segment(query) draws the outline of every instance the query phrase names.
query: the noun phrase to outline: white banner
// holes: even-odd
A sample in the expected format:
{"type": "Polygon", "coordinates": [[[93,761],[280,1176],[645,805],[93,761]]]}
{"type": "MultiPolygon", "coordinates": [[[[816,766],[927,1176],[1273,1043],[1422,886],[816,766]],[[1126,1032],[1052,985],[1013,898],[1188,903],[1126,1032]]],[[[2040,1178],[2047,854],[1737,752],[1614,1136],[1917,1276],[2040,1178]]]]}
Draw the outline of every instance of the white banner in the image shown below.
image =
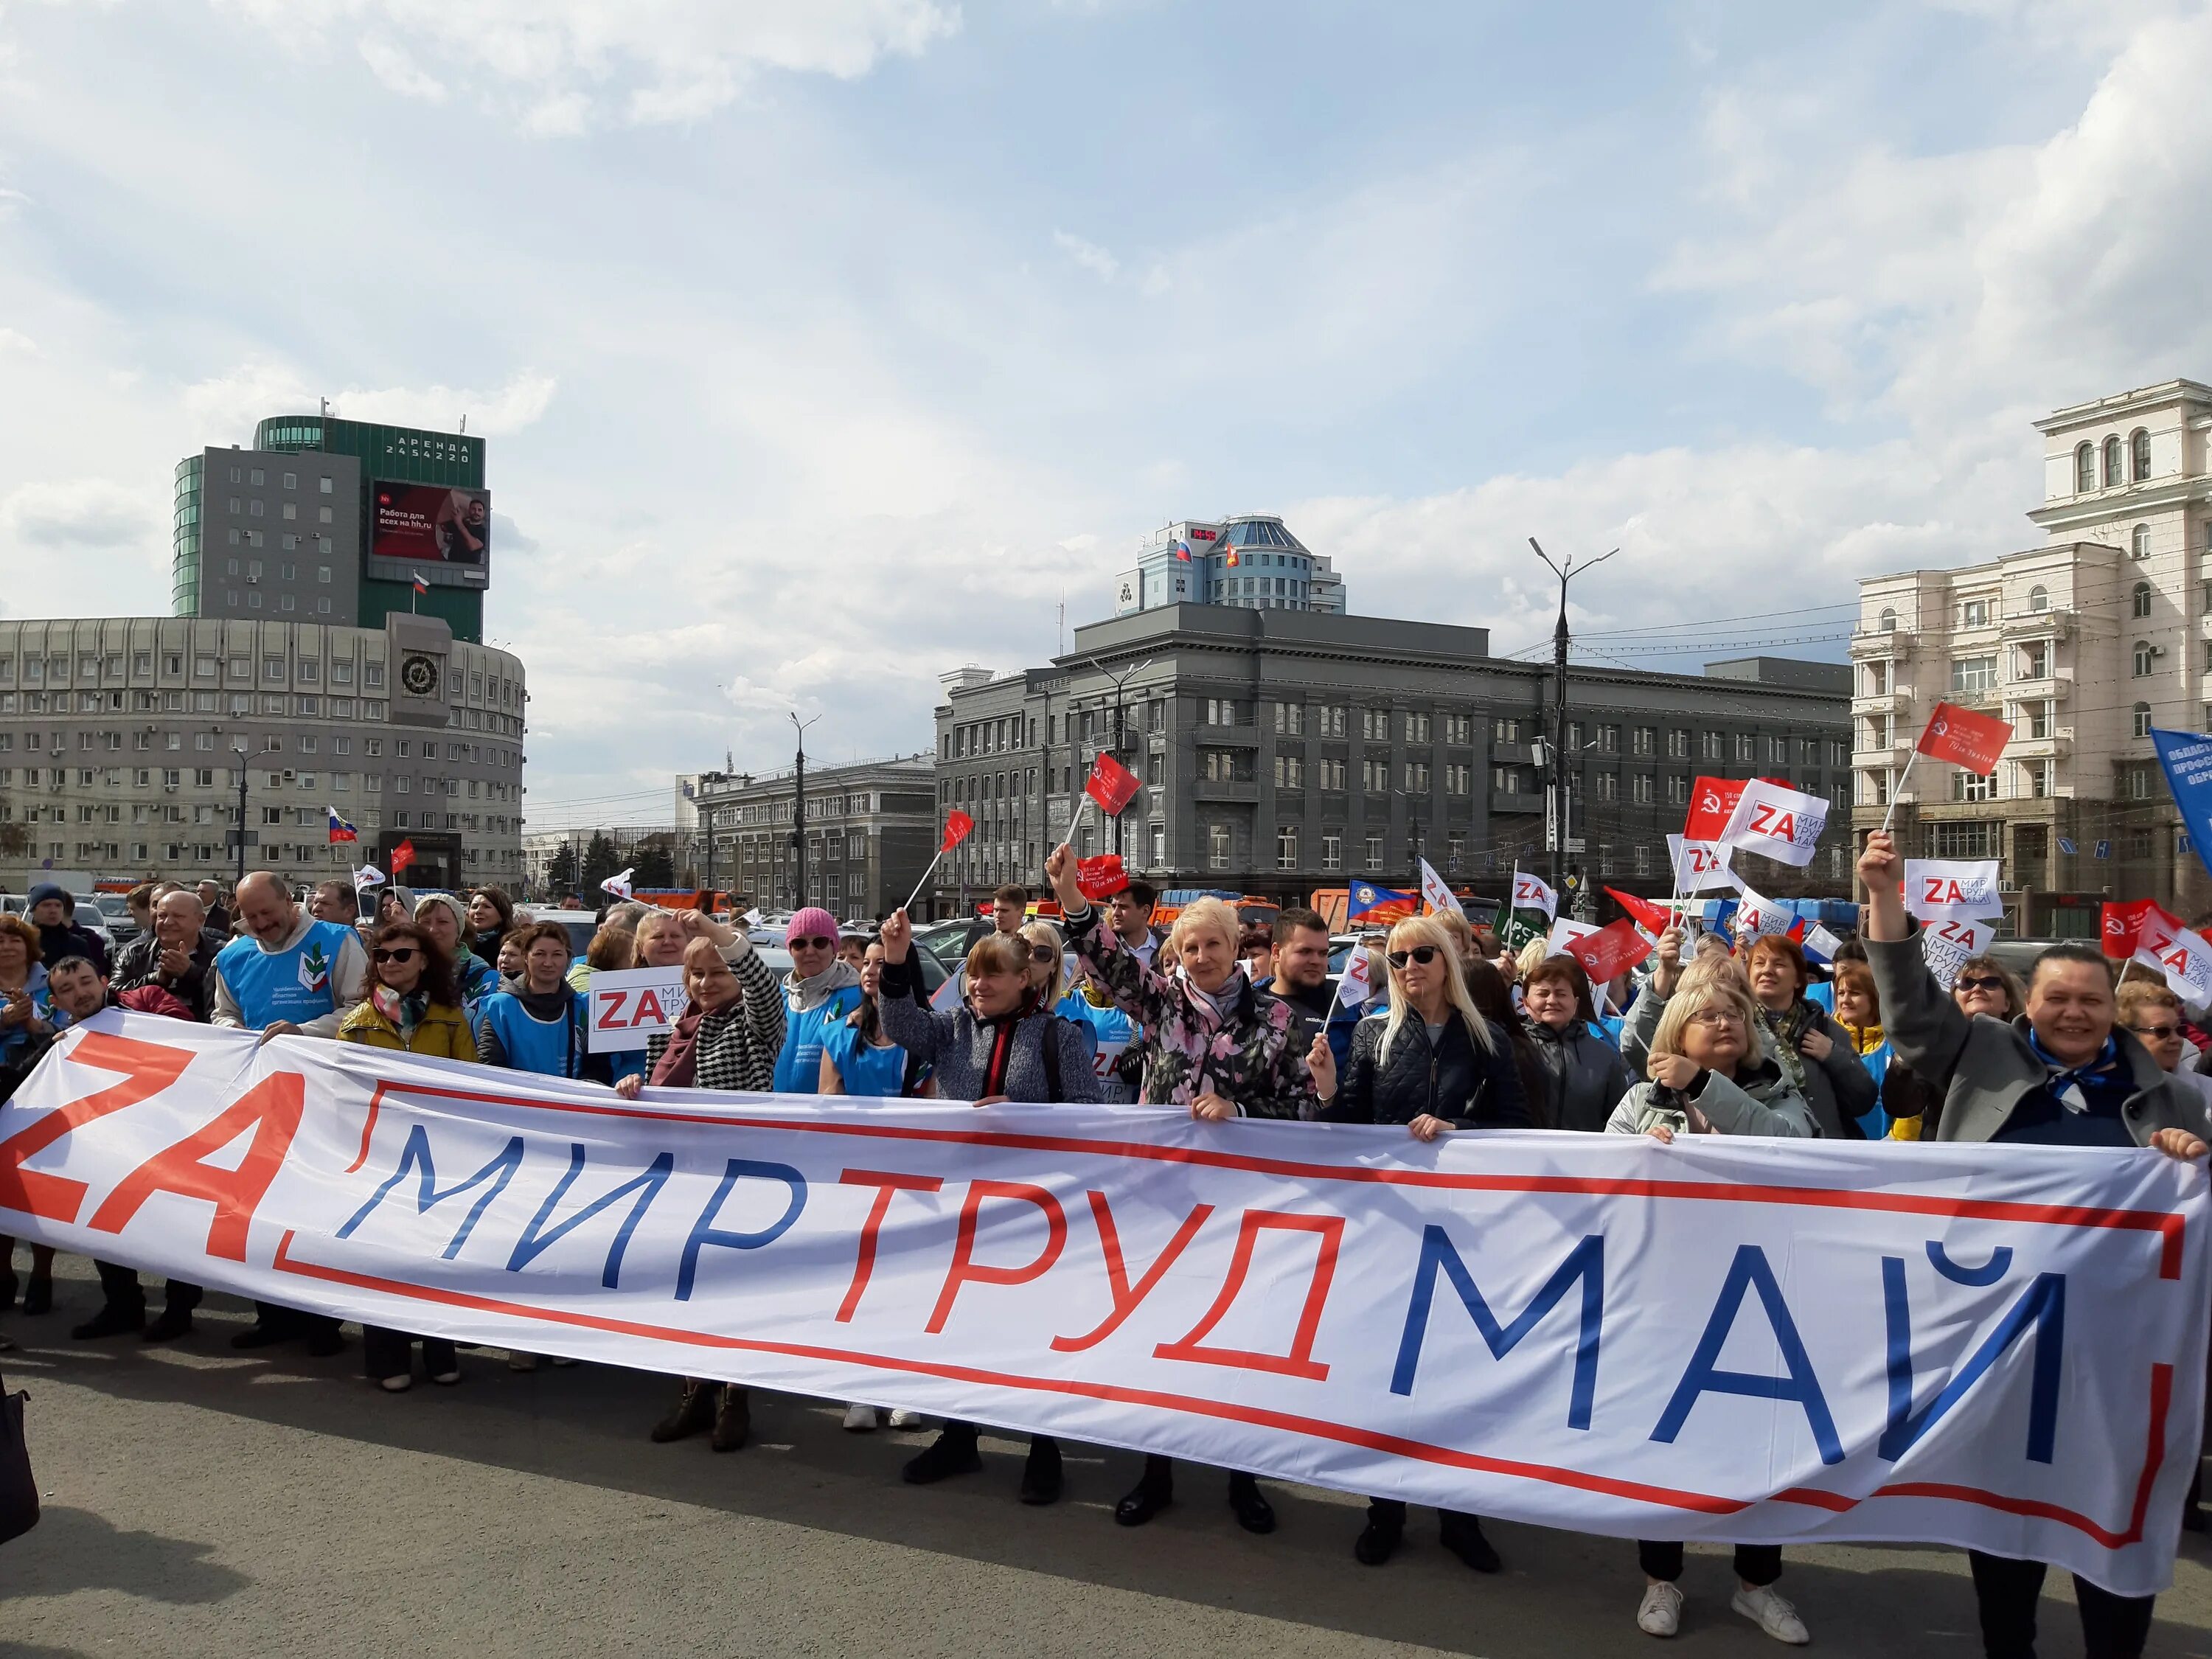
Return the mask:
{"type": "Polygon", "coordinates": [[[1670,833],[1667,837],[1677,893],[1686,896],[1710,890],[1730,890],[1736,883],[1728,866],[1733,848],[1715,842],[1686,841],[1682,836],[1670,833]]]}
{"type": "Polygon", "coordinates": [[[1800,868],[1809,864],[1824,829],[1829,805],[1827,800],[1760,779],[1747,781],[1721,840],[1726,845],[1743,848],[1800,868]]]}
{"type": "Polygon", "coordinates": [[[2005,908],[2000,888],[1999,860],[1908,860],[1905,863],[1904,895],[1908,915],[1926,921],[1955,916],[1973,921],[2002,916],[2005,908]]]}
{"type": "Polygon", "coordinates": [[[592,971],[588,991],[587,1053],[637,1050],[646,1048],[651,1034],[669,1032],[689,1005],[682,966],[592,971]]]}
{"type": "Polygon", "coordinates": [[[65,1035],[0,1115],[0,1218],[15,1236],[281,1304],[453,1339],[924,1411],[1576,1531],[1711,1541],[1929,1540],[2050,1561],[2124,1595],[2166,1588],[2199,1437],[2207,1339],[2206,1173],[2145,1151],[1490,1132],[1417,1142],[1396,1127],[1297,1124],[1083,1106],[983,1108],[655,1090],[632,1103],[600,1087],[294,1036],[274,1040],[112,1011],[65,1035]]]}

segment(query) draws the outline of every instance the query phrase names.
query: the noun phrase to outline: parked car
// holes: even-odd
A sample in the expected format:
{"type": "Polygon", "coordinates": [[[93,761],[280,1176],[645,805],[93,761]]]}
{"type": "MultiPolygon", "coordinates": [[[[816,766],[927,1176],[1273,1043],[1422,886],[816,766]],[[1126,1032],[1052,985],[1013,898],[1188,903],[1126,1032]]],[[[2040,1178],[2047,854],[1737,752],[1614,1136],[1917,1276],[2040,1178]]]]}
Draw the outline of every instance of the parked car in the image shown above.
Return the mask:
{"type": "MultiPolygon", "coordinates": [[[[106,921],[113,944],[118,946],[127,945],[141,936],[142,930],[131,915],[125,894],[101,893],[95,896],[98,909],[106,921]]],[[[80,897],[80,911],[83,902],[80,897]]]]}

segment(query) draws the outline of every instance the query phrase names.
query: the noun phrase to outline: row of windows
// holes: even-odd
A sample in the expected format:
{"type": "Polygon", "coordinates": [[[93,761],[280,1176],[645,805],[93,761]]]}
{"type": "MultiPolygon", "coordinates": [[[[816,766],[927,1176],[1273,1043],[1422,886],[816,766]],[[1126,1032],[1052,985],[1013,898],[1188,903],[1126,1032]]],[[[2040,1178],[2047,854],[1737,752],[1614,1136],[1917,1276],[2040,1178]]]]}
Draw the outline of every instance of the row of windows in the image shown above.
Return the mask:
{"type": "MultiPolygon", "coordinates": [[[[228,512],[234,517],[261,518],[265,516],[264,503],[260,498],[251,498],[242,502],[239,496],[229,496],[228,500],[228,512]]],[[[287,501],[280,504],[280,518],[286,521],[295,521],[298,518],[297,504],[287,501]]],[[[318,509],[319,522],[326,526],[334,524],[333,509],[326,505],[318,509]]]]}
{"type": "MultiPolygon", "coordinates": [[[[242,468],[234,465],[228,467],[228,482],[234,484],[244,483],[256,488],[265,486],[267,472],[261,467],[242,468]]],[[[280,473],[281,487],[288,491],[301,489],[298,474],[289,471],[280,473]]],[[[333,478],[327,475],[317,475],[318,494],[330,495],[334,494],[333,478]]],[[[236,498],[233,498],[232,511],[236,512],[236,498]]]]}
{"type": "Polygon", "coordinates": [[[2130,482],[2146,482],[2151,477],[2151,440],[2147,429],[2137,428],[2130,437],[2124,447],[2118,435],[2107,436],[2101,447],[2084,441],[2075,451],[2075,483],[2076,494],[2090,493],[2099,488],[2099,460],[2102,460],[2102,488],[2112,489],[2130,482]],[[2130,476],[2123,476],[2124,457],[2130,476]]]}
{"type": "MultiPolygon", "coordinates": [[[[471,702],[489,701],[504,707],[516,707],[524,695],[519,680],[474,669],[466,675],[466,696],[471,702]]],[[[199,652],[191,655],[191,677],[200,679],[222,678],[227,665],[229,679],[250,682],[254,677],[254,657],[234,650],[227,659],[216,653],[199,652]]],[[[273,683],[285,680],[289,664],[300,684],[314,684],[323,677],[320,659],[305,654],[294,659],[280,653],[265,653],[260,657],[261,678],[273,683]]],[[[21,664],[22,685],[70,684],[70,658],[60,653],[42,656],[26,652],[21,664]]],[[[81,653],[76,660],[76,678],[89,684],[125,682],[125,655],[121,653],[81,653]]],[[[156,653],[141,650],[129,653],[127,680],[140,681],[154,676],[156,653]]],[[[349,658],[337,658],[329,663],[329,682],[334,685],[353,685],[357,665],[349,658]]],[[[359,664],[362,684],[371,690],[384,686],[386,665],[374,658],[359,664]]],[[[185,674],[185,653],[179,650],[160,653],[161,676],[167,679],[185,674]]],[[[0,653],[0,686],[16,684],[17,663],[14,653],[0,653]]],[[[458,690],[463,682],[457,675],[452,681],[458,690]]]]}

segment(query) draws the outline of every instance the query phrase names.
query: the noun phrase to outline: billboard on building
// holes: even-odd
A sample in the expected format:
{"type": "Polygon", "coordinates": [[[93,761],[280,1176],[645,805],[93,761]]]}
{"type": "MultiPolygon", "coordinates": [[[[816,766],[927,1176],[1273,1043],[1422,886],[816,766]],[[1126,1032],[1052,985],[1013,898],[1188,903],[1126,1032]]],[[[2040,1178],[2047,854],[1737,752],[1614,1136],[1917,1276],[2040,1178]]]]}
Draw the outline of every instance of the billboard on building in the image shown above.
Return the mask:
{"type": "Polygon", "coordinates": [[[436,585],[472,585],[486,580],[491,519],[488,490],[379,480],[372,483],[369,557],[375,562],[370,574],[404,580],[414,571],[436,585]]]}

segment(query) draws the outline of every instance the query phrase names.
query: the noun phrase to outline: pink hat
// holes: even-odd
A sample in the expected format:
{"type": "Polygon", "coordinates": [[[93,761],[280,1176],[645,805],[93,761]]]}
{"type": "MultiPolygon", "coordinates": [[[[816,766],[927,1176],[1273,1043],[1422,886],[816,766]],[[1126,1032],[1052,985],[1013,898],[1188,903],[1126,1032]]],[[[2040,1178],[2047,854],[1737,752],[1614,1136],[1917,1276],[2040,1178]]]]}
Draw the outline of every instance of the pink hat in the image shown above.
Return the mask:
{"type": "Polygon", "coordinates": [[[835,944],[841,932],[837,920],[827,910],[819,907],[808,907],[799,911],[793,915],[787,928],[786,944],[787,949],[795,939],[826,938],[835,944]]]}

